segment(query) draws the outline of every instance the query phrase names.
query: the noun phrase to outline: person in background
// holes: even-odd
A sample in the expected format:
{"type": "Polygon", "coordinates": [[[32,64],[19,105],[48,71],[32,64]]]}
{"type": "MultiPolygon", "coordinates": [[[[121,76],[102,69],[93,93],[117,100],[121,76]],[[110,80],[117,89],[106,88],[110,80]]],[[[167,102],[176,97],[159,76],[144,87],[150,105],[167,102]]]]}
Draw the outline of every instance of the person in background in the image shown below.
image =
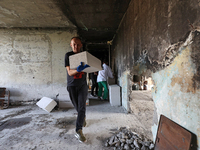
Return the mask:
{"type": "Polygon", "coordinates": [[[103,70],[99,71],[98,74],[97,79],[99,91],[98,92],[98,97],[100,97],[100,99],[105,100],[109,99],[108,98],[108,92],[107,81],[108,77],[113,78],[114,78],[111,68],[108,66],[108,62],[105,58],[103,61],[103,70]],[[104,87],[104,93],[102,98],[102,91],[104,87]]]}
{"type": "Polygon", "coordinates": [[[88,92],[88,88],[86,80],[86,73],[82,71],[86,68],[90,66],[86,64],[84,66],[82,62],[81,63],[77,68],[76,70],[70,68],[69,56],[79,53],[82,46],[82,43],[80,38],[78,37],[73,37],[71,40],[70,46],[71,46],[73,51],[69,52],[65,54],[65,65],[67,72],[67,90],[68,90],[71,101],[75,108],[78,113],[77,119],[76,122],[76,130],[75,137],[81,142],[85,142],[87,141],[82,131],[82,127],[85,126],[86,126],[86,114],[85,116],[86,108],[86,103],[88,92]]]}
{"type": "Polygon", "coordinates": [[[98,72],[94,72],[90,74],[90,76],[92,81],[91,94],[92,97],[96,97],[98,94],[98,87],[97,78],[98,72]],[[95,90],[95,95],[94,92],[94,88],[95,90]]]}

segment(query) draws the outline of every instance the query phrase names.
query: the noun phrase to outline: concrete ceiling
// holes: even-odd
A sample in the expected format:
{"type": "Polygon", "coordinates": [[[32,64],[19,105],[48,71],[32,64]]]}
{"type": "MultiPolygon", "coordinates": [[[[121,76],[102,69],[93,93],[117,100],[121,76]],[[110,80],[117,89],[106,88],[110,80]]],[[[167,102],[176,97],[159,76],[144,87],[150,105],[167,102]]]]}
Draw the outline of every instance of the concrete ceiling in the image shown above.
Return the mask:
{"type": "Polygon", "coordinates": [[[111,40],[115,34],[121,20],[128,7],[130,0],[0,0],[0,27],[7,28],[30,28],[34,27],[43,28],[77,28],[80,36],[87,42],[106,42],[111,40]]]}

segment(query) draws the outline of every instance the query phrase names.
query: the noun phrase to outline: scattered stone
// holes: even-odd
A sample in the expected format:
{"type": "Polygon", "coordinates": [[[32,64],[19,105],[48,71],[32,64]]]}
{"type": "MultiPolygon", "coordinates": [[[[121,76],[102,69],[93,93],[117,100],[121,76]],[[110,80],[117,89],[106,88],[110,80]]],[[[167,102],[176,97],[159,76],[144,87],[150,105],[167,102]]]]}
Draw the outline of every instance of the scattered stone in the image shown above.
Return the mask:
{"type": "Polygon", "coordinates": [[[143,145],[141,149],[142,150],[149,150],[149,148],[144,145],[143,145]]]}
{"type": "Polygon", "coordinates": [[[126,141],[126,140],[122,138],[120,139],[119,139],[121,143],[125,143],[126,141]]]}
{"type": "Polygon", "coordinates": [[[137,140],[139,144],[143,145],[143,141],[145,140],[141,140],[140,138],[137,140]]]}
{"type": "Polygon", "coordinates": [[[131,136],[133,137],[131,138],[138,139],[139,139],[137,135],[135,134],[131,136]]]}
{"type": "Polygon", "coordinates": [[[118,138],[122,138],[122,134],[120,133],[116,135],[118,138]]]}
{"type": "Polygon", "coordinates": [[[124,147],[125,150],[130,150],[130,148],[128,144],[125,144],[124,147]]]}
{"type": "Polygon", "coordinates": [[[153,150],[154,148],[154,144],[152,142],[149,147],[150,150],[153,150]]]}
{"type": "Polygon", "coordinates": [[[130,139],[129,141],[127,138],[126,143],[130,145],[131,144],[133,143],[133,140],[130,139]]]}
{"type": "Polygon", "coordinates": [[[138,139],[135,139],[133,144],[134,144],[136,148],[140,148],[140,146],[137,140],[138,139]]]}
{"type": "Polygon", "coordinates": [[[128,139],[128,136],[125,135],[124,138],[127,139],[128,139]]]}
{"type": "Polygon", "coordinates": [[[119,140],[116,140],[111,144],[114,145],[119,142],[121,142],[119,140]]]}
{"type": "Polygon", "coordinates": [[[121,127],[120,126],[119,131],[126,130],[126,127],[121,127]]]}
{"type": "Polygon", "coordinates": [[[105,146],[108,147],[109,147],[109,145],[106,141],[105,146]]]}
{"type": "Polygon", "coordinates": [[[121,139],[122,137],[124,140],[125,134],[126,133],[121,132],[120,131],[121,135],[121,139]]]}
{"type": "Polygon", "coordinates": [[[151,142],[150,141],[146,141],[142,143],[144,145],[148,147],[150,146],[151,142]]]}
{"type": "Polygon", "coordinates": [[[112,145],[113,141],[115,137],[116,136],[112,136],[109,141],[109,145],[112,145]]]}
{"type": "Polygon", "coordinates": [[[119,147],[120,146],[120,142],[118,141],[115,145],[115,147],[119,147]]]}
{"type": "Polygon", "coordinates": [[[129,146],[133,149],[134,148],[134,144],[132,144],[129,146]]]}
{"type": "Polygon", "coordinates": [[[120,127],[118,132],[115,132],[115,135],[114,135],[107,140],[105,144],[106,147],[112,147],[116,150],[118,149],[121,150],[154,150],[154,143],[151,141],[147,139],[142,135],[139,135],[135,132],[130,131],[125,127],[120,127]]]}
{"type": "Polygon", "coordinates": [[[121,147],[124,147],[124,143],[121,143],[121,147]]]}

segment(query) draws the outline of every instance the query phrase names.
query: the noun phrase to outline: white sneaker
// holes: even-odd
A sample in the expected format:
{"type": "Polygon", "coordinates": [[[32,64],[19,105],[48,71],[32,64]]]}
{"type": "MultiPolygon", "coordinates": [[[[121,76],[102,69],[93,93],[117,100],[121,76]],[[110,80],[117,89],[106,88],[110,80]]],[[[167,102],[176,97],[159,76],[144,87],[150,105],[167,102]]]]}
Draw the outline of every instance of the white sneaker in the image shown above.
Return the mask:
{"type": "Polygon", "coordinates": [[[94,95],[90,94],[91,97],[96,97],[94,95]]]}

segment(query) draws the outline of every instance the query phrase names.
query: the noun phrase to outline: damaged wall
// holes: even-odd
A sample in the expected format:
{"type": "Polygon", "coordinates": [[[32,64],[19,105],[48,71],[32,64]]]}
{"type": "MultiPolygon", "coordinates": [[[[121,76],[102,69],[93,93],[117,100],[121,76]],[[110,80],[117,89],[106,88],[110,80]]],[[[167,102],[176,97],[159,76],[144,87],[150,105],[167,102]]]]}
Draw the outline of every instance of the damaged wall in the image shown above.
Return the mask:
{"type": "Polygon", "coordinates": [[[181,1],[177,0],[158,1],[140,0],[132,0],[126,13],[120,25],[117,33],[113,41],[112,52],[111,52],[114,69],[118,76],[119,80],[118,82],[123,89],[123,77],[126,72],[130,72],[130,76],[129,83],[128,97],[125,99],[129,100],[129,106],[131,105],[130,92],[131,94],[132,76],[135,75],[140,75],[148,77],[152,77],[155,83],[154,89],[152,91],[153,95],[153,99],[155,103],[157,113],[156,119],[152,128],[152,132],[155,139],[160,113],[165,115],[190,131],[197,135],[199,145],[200,139],[200,116],[199,111],[200,105],[198,101],[200,93],[199,88],[199,68],[200,64],[199,51],[200,49],[199,42],[200,12],[200,2],[196,0],[181,1]]]}
{"type": "Polygon", "coordinates": [[[0,87],[6,87],[11,93],[11,101],[17,103],[15,102],[34,100],[38,99],[44,96],[54,98],[59,92],[59,99],[62,100],[68,98],[66,87],[66,70],[64,66],[64,57],[66,52],[71,50],[70,43],[71,37],[76,36],[76,30],[52,30],[38,29],[40,30],[32,29],[1,29],[0,32],[0,68],[0,87]]]}
{"type": "MultiPolygon", "coordinates": [[[[199,100],[200,96],[199,81],[195,78],[200,75],[199,72],[200,46],[199,42],[200,38],[200,32],[192,32],[193,37],[192,39],[192,43],[185,47],[183,45],[179,48],[181,52],[174,59],[173,63],[168,66],[162,70],[152,74],[155,83],[155,87],[153,90],[153,97],[157,111],[158,116],[161,114],[163,114],[184,127],[190,131],[196,134],[199,139],[200,137],[200,114],[199,110],[200,106],[199,100]]],[[[157,126],[155,123],[152,129],[154,133],[157,131],[157,126]]]]}

